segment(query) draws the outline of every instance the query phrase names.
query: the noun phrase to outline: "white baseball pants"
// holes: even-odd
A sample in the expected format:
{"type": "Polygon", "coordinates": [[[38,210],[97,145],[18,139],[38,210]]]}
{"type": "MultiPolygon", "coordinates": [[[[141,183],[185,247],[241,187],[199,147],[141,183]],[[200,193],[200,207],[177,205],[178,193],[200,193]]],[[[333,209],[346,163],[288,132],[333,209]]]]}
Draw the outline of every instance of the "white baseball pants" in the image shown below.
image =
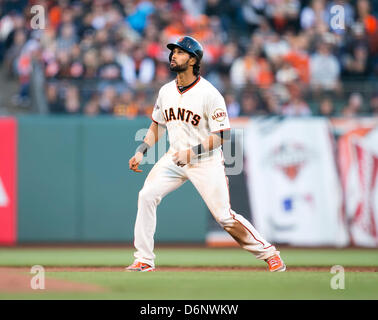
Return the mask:
{"type": "Polygon", "coordinates": [[[138,204],[138,209],[135,227],[135,239],[134,244],[136,251],[134,254],[135,260],[146,263],[154,267],[154,237],[156,226],[156,213],[157,207],[164,196],[181,186],[188,179],[191,181],[202,197],[217,222],[239,243],[241,247],[254,254],[257,259],[264,260],[279,252],[259,234],[249,221],[242,216],[236,213],[231,209],[228,186],[228,179],[225,173],[225,168],[222,160],[215,156],[209,159],[203,160],[194,164],[189,164],[183,167],[177,166],[172,160],[172,154],[166,153],[154,166],[147,177],[143,187],[139,193],[138,204]]]}

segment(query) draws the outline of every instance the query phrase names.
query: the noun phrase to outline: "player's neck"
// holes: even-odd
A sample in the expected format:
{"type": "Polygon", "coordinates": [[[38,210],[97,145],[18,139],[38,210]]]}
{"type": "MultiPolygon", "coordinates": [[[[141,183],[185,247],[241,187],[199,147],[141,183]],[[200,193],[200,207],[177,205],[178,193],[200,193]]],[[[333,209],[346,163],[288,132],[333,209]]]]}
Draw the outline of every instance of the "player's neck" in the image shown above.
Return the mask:
{"type": "Polygon", "coordinates": [[[183,87],[189,86],[191,84],[197,79],[197,76],[194,75],[191,69],[189,69],[184,72],[177,73],[176,81],[178,86],[183,87]]]}

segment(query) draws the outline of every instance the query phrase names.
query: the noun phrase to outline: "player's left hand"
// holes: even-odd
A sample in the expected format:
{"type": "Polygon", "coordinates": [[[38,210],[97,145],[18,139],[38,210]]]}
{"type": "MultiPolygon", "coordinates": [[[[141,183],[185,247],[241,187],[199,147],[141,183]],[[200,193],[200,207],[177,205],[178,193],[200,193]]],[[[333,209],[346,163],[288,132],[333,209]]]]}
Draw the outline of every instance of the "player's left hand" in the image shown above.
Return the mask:
{"type": "Polygon", "coordinates": [[[194,153],[192,149],[187,149],[189,150],[185,150],[174,153],[172,157],[174,163],[179,166],[182,167],[183,167],[190,162],[194,155],[194,153]]]}

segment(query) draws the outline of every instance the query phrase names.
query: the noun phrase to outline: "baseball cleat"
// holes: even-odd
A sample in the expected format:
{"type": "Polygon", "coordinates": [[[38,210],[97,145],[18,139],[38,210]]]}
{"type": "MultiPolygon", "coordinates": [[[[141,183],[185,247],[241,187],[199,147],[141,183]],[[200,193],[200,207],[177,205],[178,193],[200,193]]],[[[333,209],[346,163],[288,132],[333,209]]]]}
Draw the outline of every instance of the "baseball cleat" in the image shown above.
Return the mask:
{"type": "Polygon", "coordinates": [[[146,272],[150,272],[155,271],[155,268],[145,263],[136,261],[133,264],[126,268],[126,271],[146,272]]]}
{"type": "Polygon", "coordinates": [[[277,254],[265,260],[268,264],[270,273],[271,272],[283,272],[286,270],[286,266],[281,257],[277,254]]]}

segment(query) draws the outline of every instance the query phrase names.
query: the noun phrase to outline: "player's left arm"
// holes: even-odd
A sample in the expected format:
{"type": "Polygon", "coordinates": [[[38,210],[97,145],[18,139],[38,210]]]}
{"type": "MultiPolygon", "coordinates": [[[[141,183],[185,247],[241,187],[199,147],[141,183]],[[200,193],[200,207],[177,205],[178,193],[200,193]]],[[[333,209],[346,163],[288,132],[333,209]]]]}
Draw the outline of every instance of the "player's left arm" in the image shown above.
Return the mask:
{"type": "Polygon", "coordinates": [[[212,133],[198,145],[183,151],[176,152],[173,156],[173,160],[177,165],[182,167],[189,163],[195,157],[200,154],[204,154],[209,152],[212,150],[217,148],[222,145],[224,141],[230,139],[230,129],[226,129],[228,130],[224,130],[214,133],[212,133]]]}

